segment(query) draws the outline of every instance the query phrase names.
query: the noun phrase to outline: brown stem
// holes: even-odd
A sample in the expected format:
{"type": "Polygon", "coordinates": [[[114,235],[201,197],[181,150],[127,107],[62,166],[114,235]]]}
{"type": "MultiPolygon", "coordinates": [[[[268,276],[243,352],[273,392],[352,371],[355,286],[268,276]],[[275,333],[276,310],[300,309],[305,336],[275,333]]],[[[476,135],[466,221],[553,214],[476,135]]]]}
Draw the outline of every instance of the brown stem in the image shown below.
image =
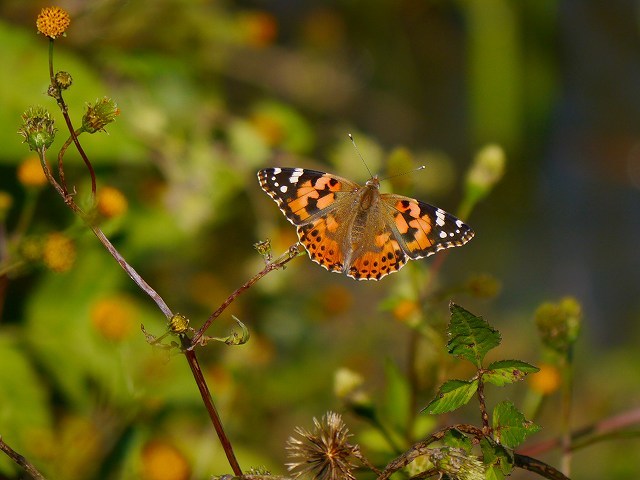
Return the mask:
{"type": "Polygon", "coordinates": [[[547,464],[539,460],[516,453],[514,455],[514,466],[533,472],[545,478],[552,480],[570,480],[569,478],[559,471],[547,464]]]}
{"type": "Polygon", "coordinates": [[[240,467],[233,451],[232,445],[226,434],[206,382],[198,361],[193,350],[188,348],[193,344],[185,335],[181,339],[185,357],[190,367],[204,403],[211,419],[219,440],[224,450],[229,463],[235,475],[242,476],[242,471],[240,467]]]}
{"type": "Polygon", "coordinates": [[[93,224],[85,213],[75,202],[72,196],[65,192],[64,188],[59,184],[53,176],[48,166],[44,155],[44,151],[40,151],[40,156],[41,164],[46,177],[50,183],[62,197],[69,208],[83,220],[96,236],[103,245],[128,275],[156,304],[168,320],[173,314],[168,306],[161,297],[137,272],[122,256],[113,245],[101,230],[101,229],[93,224]]]}
{"type": "Polygon", "coordinates": [[[284,254],[276,260],[265,265],[264,269],[234,291],[209,317],[202,326],[196,333],[191,340],[191,345],[187,348],[192,351],[200,342],[203,335],[215,320],[234,300],[271,271],[281,268],[298,255],[299,251],[299,244],[295,244],[284,254]]]}
{"type": "MultiPolygon", "coordinates": [[[[93,197],[95,197],[96,191],[96,178],[94,169],[78,139],[77,135],[70,118],[68,114],[68,108],[63,98],[62,92],[58,85],[56,84],[53,63],[53,52],[54,40],[50,38],[49,49],[49,59],[50,89],[61,110],[64,119],[73,141],[89,172],[91,178],[92,192],[93,197]]],[[[67,192],[66,186],[62,175],[62,189],[67,196],[67,192]]],[[[61,163],[61,158],[59,160],[61,163]]]]}
{"type": "Polygon", "coordinates": [[[482,374],[480,374],[478,380],[477,397],[478,395],[479,406],[481,414],[482,424],[483,425],[482,430],[484,435],[489,435],[490,431],[489,422],[489,418],[486,406],[484,391],[484,385],[482,377],[482,374]]]}
{"type": "Polygon", "coordinates": [[[23,468],[32,479],[37,480],[46,480],[44,476],[29,462],[26,458],[19,454],[8,445],[4,441],[0,436],[0,451],[4,452],[12,461],[23,468]]]}
{"type": "MultiPolygon", "coordinates": [[[[623,428],[640,424],[640,408],[636,408],[591,425],[575,430],[571,434],[571,441],[573,450],[592,443],[587,441],[588,438],[603,438],[608,437],[612,434],[618,432],[623,428]]],[[[559,447],[562,443],[562,438],[558,437],[519,449],[519,452],[528,455],[537,455],[559,447]]]]}

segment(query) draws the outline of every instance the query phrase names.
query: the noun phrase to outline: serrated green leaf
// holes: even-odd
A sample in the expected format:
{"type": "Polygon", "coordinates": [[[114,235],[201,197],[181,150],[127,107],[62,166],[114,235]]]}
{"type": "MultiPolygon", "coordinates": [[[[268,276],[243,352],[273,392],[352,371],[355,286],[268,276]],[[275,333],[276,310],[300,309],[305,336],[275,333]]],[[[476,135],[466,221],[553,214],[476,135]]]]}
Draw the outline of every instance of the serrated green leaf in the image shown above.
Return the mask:
{"type": "Polygon", "coordinates": [[[446,382],[441,386],[435,399],[430,402],[423,410],[430,414],[440,414],[452,411],[469,402],[477,390],[478,380],[465,381],[459,380],[451,380],[446,382]]]}
{"type": "Polygon", "coordinates": [[[450,307],[451,315],[451,320],[448,328],[448,332],[450,339],[447,345],[449,353],[458,357],[463,358],[471,362],[479,368],[483,359],[487,352],[500,344],[501,338],[499,332],[491,327],[488,323],[481,318],[474,315],[458,305],[451,303],[450,307]]]}
{"type": "Polygon", "coordinates": [[[514,383],[523,379],[527,374],[539,371],[539,368],[522,361],[516,360],[502,360],[491,363],[483,375],[483,381],[486,383],[491,383],[498,386],[502,386],[506,384],[514,383]]]}
{"type": "Polygon", "coordinates": [[[526,419],[524,415],[510,402],[504,401],[494,407],[493,416],[493,425],[494,439],[501,444],[510,448],[514,448],[521,444],[528,436],[540,430],[540,426],[526,419]]]}
{"type": "Polygon", "coordinates": [[[469,454],[471,453],[472,445],[471,439],[458,430],[454,429],[449,429],[445,434],[442,440],[444,445],[455,448],[459,448],[469,454]]]}
{"type": "Polygon", "coordinates": [[[501,480],[510,474],[513,468],[514,461],[513,452],[512,452],[501,445],[486,437],[480,441],[480,445],[483,455],[483,462],[487,468],[485,474],[487,479],[501,480]]]}

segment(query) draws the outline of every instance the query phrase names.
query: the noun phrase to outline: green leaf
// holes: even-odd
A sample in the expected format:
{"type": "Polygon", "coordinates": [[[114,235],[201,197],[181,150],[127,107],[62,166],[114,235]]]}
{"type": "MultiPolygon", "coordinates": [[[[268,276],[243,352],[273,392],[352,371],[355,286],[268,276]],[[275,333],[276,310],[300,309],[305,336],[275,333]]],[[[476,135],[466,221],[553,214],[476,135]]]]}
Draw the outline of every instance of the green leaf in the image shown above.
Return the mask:
{"type": "Polygon", "coordinates": [[[486,383],[491,383],[498,386],[502,386],[522,380],[527,374],[539,371],[539,368],[522,361],[516,360],[502,360],[491,363],[483,375],[483,381],[486,383]]]}
{"type": "Polygon", "coordinates": [[[458,357],[463,358],[471,362],[479,368],[483,359],[487,352],[500,344],[501,338],[499,332],[493,328],[480,317],[475,316],[458,305],[450,303],[451,319],[448,329],[448,333],[450,339],[447,345],[449,353],[458,357]]]}
{"type": "Polygon", "coordinates": [[[480,441],[480,445],[483,455],[483,461],[487,468],[485,474],[487,480],[502,480],[512,472],[514,461],[513,453],[501,445],[496,443],[489,438],[485,437],[480,441]]]}
{"type": "Polygon", "coordinates": [[[430,414],[440,414],[452,411],[469,402],[477,390],[478,380],[465,381],[459,380],[451,380],[444,383],[440,388],[436,398],[429,403],[423,410],[430,414]]]}
{"type": "Polygon", "coordinates": [[[464,451],[468,454],[470,454],[472,449],[472,443],[471,439],[458,430],[454,429],[449,429],[445,434],[442,440],[443,444],[447,446],[460,449],[464,451]]]}
{"type": "Polygon", "coordinates": [[[506,401],[499,404],[494,408],[493,415],[493,425],[494,439],[501,444],[510,448],[514,448],[521,444],[528,436],[540,430],[540,426],[526,419],[525,416],[510,402],[506,401]]]}

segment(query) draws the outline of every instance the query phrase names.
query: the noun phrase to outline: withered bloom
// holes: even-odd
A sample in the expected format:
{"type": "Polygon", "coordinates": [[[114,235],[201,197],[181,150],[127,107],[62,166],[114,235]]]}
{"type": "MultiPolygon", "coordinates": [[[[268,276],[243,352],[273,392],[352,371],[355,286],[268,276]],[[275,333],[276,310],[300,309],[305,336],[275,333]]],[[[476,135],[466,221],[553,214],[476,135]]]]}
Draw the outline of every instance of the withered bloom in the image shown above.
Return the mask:
{"type": "Polygon", "coordinates": [[[329,412],[319,421],[314,417],[314,429],[310,432],[297,426],[295,431],[301,438],[290,437],[286,446],[289,457],[296,460],[287,464],[288,470],[296,477],[311,478],[315,480],[355,480],[353,473],[354,465],[350,463],[349,458],[357,447],[348,443],[349,432],[340,415],[333,412],[329,412]]]}

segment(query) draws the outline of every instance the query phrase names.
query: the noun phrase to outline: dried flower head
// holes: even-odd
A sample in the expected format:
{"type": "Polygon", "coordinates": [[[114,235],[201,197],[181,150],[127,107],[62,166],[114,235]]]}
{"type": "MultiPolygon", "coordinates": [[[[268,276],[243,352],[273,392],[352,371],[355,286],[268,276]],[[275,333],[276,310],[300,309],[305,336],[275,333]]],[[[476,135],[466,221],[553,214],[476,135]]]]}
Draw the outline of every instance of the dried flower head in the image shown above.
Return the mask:
{"type": "Polygon", "coordinates": [[[54,126],[54,121],[47,110],[41,106],[31,106],[22,115],[23,122],[18,131],[18,134],[22,135],[29,146],[30,150],[39,151],[46,150],[54,142],[56,129],[54,126]]]}
{"type": "Polygon", "coordinates": [[[87,104],[87,110],[82,120],[82,126],[85,132],[92,134],[102,130],[110,123],[114,121],[116,116],[120,115],[120,111],[115,102],[105,96],[104,98],[96,100],[95,104],[87,104]]]}
{"type": "Polygon", "coordinates": [[[349,458],[358,447],[347,442],[350,434],[340,415],[333,412],[329,412],[319,421],[314,417],[314,428],[312,433],[296,426],[295,431],[302,439],[290,437],[286,446],[290,458],[296,461],[287,464],[288,470],[296,477],[311,478],[315,480],[355,480],[353,473],[354,465],[350,463],[349,458]]]}
{"type": "Polygon", "coordinates": [[[66,11],[59,7],[47,7],[42,9],[36,20],[37,31],[53,39],[63,34],[70,25],[70,16],[66,11]]]}

